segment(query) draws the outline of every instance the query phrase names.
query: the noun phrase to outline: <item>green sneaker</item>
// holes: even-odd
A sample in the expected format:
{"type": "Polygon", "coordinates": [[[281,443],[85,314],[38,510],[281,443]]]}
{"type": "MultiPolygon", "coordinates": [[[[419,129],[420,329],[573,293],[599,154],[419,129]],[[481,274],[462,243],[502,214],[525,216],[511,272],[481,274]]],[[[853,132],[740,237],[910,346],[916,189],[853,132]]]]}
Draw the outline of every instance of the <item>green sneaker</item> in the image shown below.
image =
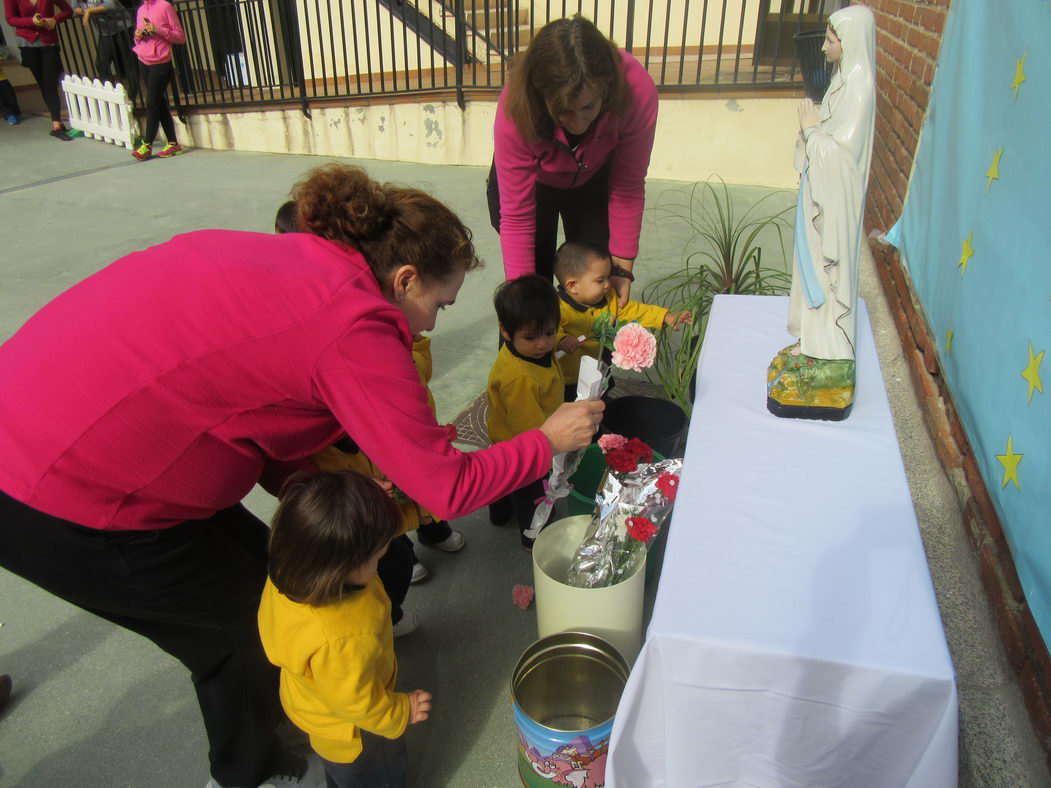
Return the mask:
{"type": "Polygon", "coordinates": [[[183,150],[179,144],[174,142],[168,142],[158,154],[158,157],[165,158],[177,155],[183,152],[183,150]]]}
{"type": "Polygon", "coordinates": [[[132,153],[133,157],[140,161],[144,161],[148,159],[152,156],[152,144],[144,142],[132,153]]]}

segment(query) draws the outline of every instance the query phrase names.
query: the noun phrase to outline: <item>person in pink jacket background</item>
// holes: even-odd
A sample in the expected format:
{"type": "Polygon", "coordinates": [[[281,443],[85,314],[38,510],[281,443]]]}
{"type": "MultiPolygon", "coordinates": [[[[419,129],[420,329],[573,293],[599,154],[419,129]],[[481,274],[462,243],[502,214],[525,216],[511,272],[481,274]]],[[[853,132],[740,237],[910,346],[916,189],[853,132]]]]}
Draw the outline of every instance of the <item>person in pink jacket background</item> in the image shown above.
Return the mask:
{"type": "Polygon", "coordinates": [[[500,98],[494,130],[494,161],[487,186],[491,219],[500,236],[507,279],[534,272],[548,278],[552,277],[559,216],[567,241],[582,241],[610,250],[614,265],[611,283],[623,303],[627,301],[641,228],[645,180],[654,139],[658,102],[654,81],[636,59],[608,40],[588,19],[578,16],[545,24],[513,67],[508,82],[500,98]]]}
{"type": "Polygon", "coordinates": [[[72,10],[66,0],[4,0],[6,19],[22,42],[19,44],[21,64],[32,73],[47,106],[52,122],[51,136],[64,141],[71,140],[61,120],[60,83],[62,68],[57,26],[72,16],[72,10]]]}
{"type": "Polygon", "coordinates": [[[0,349],[0,566],[74,604],[148,638],[188,667],[206,726],[212,779],[220,786],[255,786],[276,774],[302,777],[306,762],[282,749],[274,732],[281,715],[277,673],[263,651],[255,618],[267,573],[267,527],[239,502],[258,483],[275,492],[293,470],[308,469],[307,459],[346,434],[408,495],[446,520],[468,514],[547,472],[553,453],[587,446],[601,416],[601,402],[564,405],[541,426],[484,451],[465,453],[453,447],[431,410],[411,354],[413,334],[433,330],[439,310],[454,303],[466,273],[478,264],[469,232],[451,210],[421,191],[373,182],[362,169],[330,164],[313,172],[294,191],[301,232],[280,235],[212,230],[187,233],[114,262],[41,307],[0,349]]]}
{"type": "Polygon", "coordinates": [[[132,154],[136,159],[143,161],[151,157],[153,143],[160,125],[163,129],[168,142],[157,156],[164,158],[183,152],[178,143],[174,124],[167,98],[167,90],[173,76],[172,57],[172,45],[185,43],[185,35],[174,9],[167,0],[144,0],[137,10],[133,49],[140,62],[142,78],[146,85],[147,120],[144,141],[132,154]]]}

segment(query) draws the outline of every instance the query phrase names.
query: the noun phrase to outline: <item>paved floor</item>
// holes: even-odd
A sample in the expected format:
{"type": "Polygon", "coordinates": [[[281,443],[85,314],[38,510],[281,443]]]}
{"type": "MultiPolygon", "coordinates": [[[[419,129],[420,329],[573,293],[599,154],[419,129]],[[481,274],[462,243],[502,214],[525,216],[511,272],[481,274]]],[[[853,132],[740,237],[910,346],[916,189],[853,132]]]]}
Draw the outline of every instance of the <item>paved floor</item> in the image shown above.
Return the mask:
{"type": "MultiPolygon", "coordinates": [[[[274,212],[295,180],[322,158],[195,151],[170,160],[135,163],[126,151],[88,139],[63,144],[48,137],[46,120],[31,117],[19,127],[0,127],[0,342],[54,295],[125,253],[166,240],[174,234],[208,226],[270,232],[274,212]]],[[[0,671],[13,674],[16,694],[0,718],[0,786],[201,786],[208,779],[203,732],[186,671],[146,641],[81,612],[0,570],[0,671]]],[[[469,539],[466,549],[452,556],[421,548],[432,578],[411,591],[408,604],[422,616],[420,630],[398,642],[402,688],[424,687],[436,693],[433,719],[410,730],[414,787],[509,788],[517,784],[508,679],[518,655],[535,638],[535,613],[512,607],[509,593],[514,583],[531,583],[531,565],[512,531],[492,527],[476,514],[456,523],[469,539]]],[[[864,271],[862,293],[868,303],[912,490],[959,679],[961,706],[961,784],[968,786],[1033,786],[1049,784],[1044,763],[996,636],[962,529],[958,508],[923,424],[893,326],[869,263],[864,271]]],[[[375,177],[424,187],[454,207],[474,231],[487,267],[469,276],[456,306],[443,314],[434,335],[434,391],[442,420],[451,420],[481,391],[493,350],[492,290],[501,278],[497,240],[488,225],[483,195],[484,169],[362,161],[375,177]]],[[[648,213],[639,268],[646,279],[677,265],[679,240],[648,213]]],[[[274,506],[267,495],[256,491],[247,503],[266,518],[274,506]]],[[[683,184],[653,182],[648,191],[649,204],[683,184]]],[[[766,192],[760,189],[736,189],[734,198],[743,204],[766,192]]]]}

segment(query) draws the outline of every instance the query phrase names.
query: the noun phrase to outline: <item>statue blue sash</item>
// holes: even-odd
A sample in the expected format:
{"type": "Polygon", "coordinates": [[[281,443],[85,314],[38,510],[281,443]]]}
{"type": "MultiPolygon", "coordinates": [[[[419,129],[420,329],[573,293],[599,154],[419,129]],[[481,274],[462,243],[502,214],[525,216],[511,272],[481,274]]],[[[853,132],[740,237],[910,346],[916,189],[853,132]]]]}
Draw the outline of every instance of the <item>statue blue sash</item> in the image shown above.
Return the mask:
{"type": "Polygon", "coordinates": [[[817,308],[824,304],[825,298],[821,285],[818,279],[809,245],[805,214],[803,204],[806,181],[806,171],[801,174],[795,222],[794,245],[797,264],[803,281],[803,289],[807,304],[811,308],[817,308]]]}

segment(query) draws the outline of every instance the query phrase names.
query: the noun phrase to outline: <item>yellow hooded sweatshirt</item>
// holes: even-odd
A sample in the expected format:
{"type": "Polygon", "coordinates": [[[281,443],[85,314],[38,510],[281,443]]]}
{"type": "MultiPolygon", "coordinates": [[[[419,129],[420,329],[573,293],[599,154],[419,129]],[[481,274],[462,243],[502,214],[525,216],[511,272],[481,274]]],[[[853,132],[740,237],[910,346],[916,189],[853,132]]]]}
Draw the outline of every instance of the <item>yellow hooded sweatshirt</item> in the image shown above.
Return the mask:
{"type": "Polygon", "coordinates": [[[391,739],[401,736],[407,727],[410,710],[408,694],[394,692],[397,669],[390,615],[390,601],[378,577],[372,577],[363,589],[349,591],[340,602],[318,607],[297,603],[280,593],[268,578],[264,588],[258,618],[261,639],[268,659],[280,669],[280,700],[290,720],[310,736],[311,746],[320,756],[337,763],[352,763],[362,751],[360,728],[391,739]]]}

